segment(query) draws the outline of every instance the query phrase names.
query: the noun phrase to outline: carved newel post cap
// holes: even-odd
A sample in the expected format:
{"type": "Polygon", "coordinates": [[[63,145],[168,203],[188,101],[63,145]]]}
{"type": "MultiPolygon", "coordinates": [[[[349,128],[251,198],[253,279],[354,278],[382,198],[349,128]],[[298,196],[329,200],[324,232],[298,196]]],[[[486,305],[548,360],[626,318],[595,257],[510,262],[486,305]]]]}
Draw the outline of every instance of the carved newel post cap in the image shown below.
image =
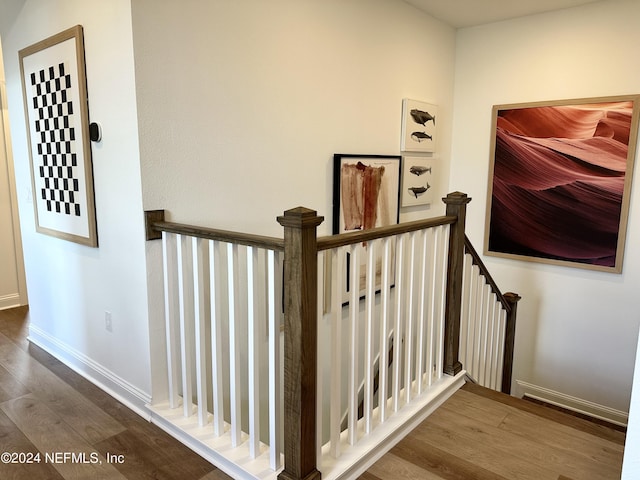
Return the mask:
{"type": "Polygon", "coordinates": [[[447,196],[442,198],[442,201],[446,204],[458,204],[460,205],[469,203],[473,199],[466,194],[462,192],[457,191],[448,194],[447,196]]]}
{"type": "Polygon", "coordinates": [[[518,303],[522,298],[521,296],[516,293],[512,292],[507,292],[503,294],[503,296],[507,302],[511,305],[514,305],[518,303]]]}
{"type": "Polygon", "coordinates": [[[318,216],[316,211],[302,206],[285,211],[283,215],[277,217],[278,223],[284,227],[294,227],[303,228],[314,227],[321,224],[325,218],[321,216],[318,216]]]}

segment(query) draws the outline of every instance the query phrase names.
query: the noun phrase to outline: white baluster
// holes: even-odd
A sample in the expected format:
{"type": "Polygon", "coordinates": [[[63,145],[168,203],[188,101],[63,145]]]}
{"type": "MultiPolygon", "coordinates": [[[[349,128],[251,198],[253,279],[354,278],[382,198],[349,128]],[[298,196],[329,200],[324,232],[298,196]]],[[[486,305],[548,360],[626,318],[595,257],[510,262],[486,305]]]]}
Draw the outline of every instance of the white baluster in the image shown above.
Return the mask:
{"type": "Polygon", "coordinates": [[[340,456],[340,440],[342,409],[341,407],[342,373],[342,295],[344,279],[345,248],[331,249],[331,307],[330,312],[331,334],[331,354],[330,413],[330,453],[335,459],[340,456]]]}
{"type": "Polygon", "coordinates": [[[436,378],[439,379],[443,376],[444,360],[444,338],[445,298],[447,274],[447,265],[446,260],[449,254],[449,239],[450,229],[448,225],[438,226],[436,230],[438,246],[437,251],[439,252],[436,256],[436,268],[437,288],[434,292],[434,298],[437,299],[435,312],[436,324],[436,339],[435,366],[436,378]]]}
{"type": "Polygon", "coordinates": [[[349,287],[349,319],[350,335],[349,340],[350,344],[349,371],[348,414],[348,440],[350,445],[354,445],[357,440],[358,388],[359,379],[358,376],[358,351],[359,349],[358,334],[360,267],[360,250],[357,244],[351,246],[350,250],[349,287]]]}
{"type": "Polygon", "coordinates": [[[387,403],[389,379],[388,359],[389,355],[389,341],[390,307],[391,280],[390,276],[391,256],[391,246],[392,240],[388,237],[384,237],[382,245],[382,262],[381,295],[380,334],[379,386],[378,393],[380,416],[380,422],[383,423],[387,420],[387,403]]]}
{"type": "Polygon", "coordinates": [[[480,303],[478,289],[479,269],[477,265],[473,265],[472,269],[470,314],[469,329],[469,342],[468,346],[470,353],[470,359],[467,366],[467,370],[474,379],[477,379],[477,353],[478,349],[477,345],[478,333],[478,312],[480,303]]]}
{"type": "Polygon", "coordinates": [[[191,416],[193,412],[193,390],[192,379],[193,357],[193,321],[194,317],[193,300],[194,296],[193,289],[193,266],[191,258],[191,243],[188,236],[179,235],[177,239],[178,280],[179,290],[180,318],[180,329],[182,376],[183,412],[185,417],[191,416]]]}
{"type": "Polygon", "coordinates": [[[375,315],[376,267],[376,248],[379,240],[375,240],[367,243],[367,259],[365,315],[364,356],[364,391],[363,416],[364,420],[365,434],[369,434],[372,430],[373,392],[374,369],[373,340],[374,321],[375,315]]]}
{"type": "Polygon", "coordinates": [[[177,244],[176,235],[171,233],[162,232],[163,252],[164,290],[165,314],[166,342],[167,352],[168,386],[168,392],[170,408],[177,408],[179,403],[179,394],[178,396],[180,371],[179,358],[180,353],[179,336],[179,317],[177,256],[177,244]]]}
{"type": "Polygon", "coordinates": [[[269,363],[269,417],[270,465],[273,470],[278,470],[281,466],[281,459],[282,441],[281,428],[283,424],[281,420],[281,384],[280,337],[280,316],[282,311],[281,292],[282,279],[279,258],[279,254],[269,249],[267,259],[268,287],[269,363]]]}
{"type": "Polygon", "coordinates": [[[471,343],[469,342],[470,328],[470,308],[471,280],[472,256],[468,253],[464,255],[463,270],[462,302],[461,307],[460,348],[460,357],[464,368],[468,370],[470,362],[470,347],[471,343]]]}
{"type": "Polygon", "coordinates": [[[222,323],[221,306],[218,301],[220,297],[221,282],[223,281],[220,270],[220,243],[216,241],[209,241],[209,268],[211,281],[210,282],[210,296],[211,302],[210,309],[211,321],[212,371],[213,411],[213,419],[214,435],[219,436],[224,433],[224,381],[223,370],[224,364],[223,353],[225,349],[223,345],[222,323]]]}
{"type": "MultiPolygon", "coordinates": [[[[489,323],[490,293],[491,295],[490,287],[487,283],[483,283],[482,287],[482,293],[483,307],[480,313],[481,317],[482,333],[480,347],[480,354],[479,383],[483,386],[487,384],[486,367],[488,357],[489,323]]],[[[483,278],[483,282],[485,281],[484,275],[483,278]]]]}
{"type": "Polygon", "coordinates": [[[504,363],[504,343],[506,335],[507,315],[507,311],[501,308],[500,313],[499,339],[498,341],[499,345],[498,358],[497,381],[498,389],[501,390],[502,384],[502,378],[504,363]]]}
{"type": "Polygon", "coordinates": [[[427,284],[425,287],[429,295],[427,306],[426,341],[426,360],[427,382],[427,388],[432,385],[434,374],[434,370],[436,363],[435,359],[436,325],[439,321],[436,316],[436,311],[437,299],[436,295],[437,289],[437,281],[436,277],[437,271],[436,264],[437,246],[436,237],[434,229],[429,229],[427,233],[427,238],[429,245],[427,253],[428,257],[427,272],[427,284]]]}
{"type": "Polygon", "coordinates": [[[396,412],[400,409],[401,397],[400,393],[402,381],[401,377],[402,367],[402,353],[404,346],[403,324],[404,302],[404,292],[405,288],[404,284],[405,268],[404,264],[405,250],[405,235],[399,235],[397,239],[396,270],[396,308],[394,314],[394,352],[393,375],[392,400],[393,411],[396,412]]]}
{"type": "Polygon", "coordinates": [[[413,369],[411,363],[415,339],[414,336],[414,307],[416,291],[414,266],[416,262],[416,232],[410,232],[410,245],[408,251],[409,256],[407,269],[408,283],[405,310],[404,365],[405,385],[404,394],[405,402],[409,403],[412,397],[412,388],[413,382],[412,371],[413,369]]]}
{"type": "Polygon", "coordinates": [[[247,285],[248,351],[248,383],[249,447],[250,457],[255,458],[259,455],[260,445],[260,380],[259,382],[261,328],[262,322],[258,317],[259,302],[258,281],[258,249],[250,246],[247,249],[247,285]]]}
{"type": "Polygon", "coordinates": [[[241,441],[241,378],[240,373],[241,365],[240,361],[241,345],[241,341],[239,327],[239,316],[236,292],[239,292],[239,253],[237,244],[228,244],[227,253],[228,267],[229,324],[230,382],[231,442],[233,447],[237,447],[241,441]]]}
{"type": "Polygon", "coordinates": [[[210,308],[208,295],[209,291],[209,276],[205,269],[208,264],[207,258],[208,254],[205,240],[192,237],[192,267],[194,274],[194,310],[195,342],[196,382],[198,417],[199,425],[204,426],[208,423],[207,374],[206,352],[207,348],[206,325],[210,308]]]}
{"type": "Polygon", "coordinates": [[[422,393],[424,382],[424,361],[426,342],[425,334],[426,330],[427,305],[429,296],[427,290],[429,287],[429,277],[428,273],[429,265],[428,238],[427,231],[421,233],[421,237],[420,246],[421,248],[418,275],[419,273],[418,290],[418,307],[416,331],[416,356],[415,360],[416,378],[416,392],[418,396],[422,393]]]}
{"type": "Polygon", "coordinates": [[[496,363],[498,344],[497,345],[498,323],[498,311],[500,307],[496,294],[492,292],[491,295],[491,307],[489,316],[490,326],[490,348],[488,354],[488,367],[489,373],[488,386],[492,389],[496,390],[496,373],[497,367],[496,363]]]}

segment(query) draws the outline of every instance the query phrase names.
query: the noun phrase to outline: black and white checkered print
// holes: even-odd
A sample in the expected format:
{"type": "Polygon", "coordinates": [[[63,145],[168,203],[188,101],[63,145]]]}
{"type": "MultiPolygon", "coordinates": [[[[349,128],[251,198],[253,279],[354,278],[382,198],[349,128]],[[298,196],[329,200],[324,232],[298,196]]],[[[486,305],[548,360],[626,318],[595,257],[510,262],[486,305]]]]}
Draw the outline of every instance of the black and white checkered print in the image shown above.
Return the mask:
{"type": "Polygon", "coordinates": [[[33,95],[32,99],[35,116],[35,124],[36,136],[33,140],[39,157],[38,172],[45,184],[40,193],[48,211],[69,215],[80,216],[79,191],[79,184],[77,173],[77,156],[75,150],[75,131],[73,124],[74,106],[67,93],[71,86],[71,75],[66,73],[64,63],[30,74],[33,95]]]}

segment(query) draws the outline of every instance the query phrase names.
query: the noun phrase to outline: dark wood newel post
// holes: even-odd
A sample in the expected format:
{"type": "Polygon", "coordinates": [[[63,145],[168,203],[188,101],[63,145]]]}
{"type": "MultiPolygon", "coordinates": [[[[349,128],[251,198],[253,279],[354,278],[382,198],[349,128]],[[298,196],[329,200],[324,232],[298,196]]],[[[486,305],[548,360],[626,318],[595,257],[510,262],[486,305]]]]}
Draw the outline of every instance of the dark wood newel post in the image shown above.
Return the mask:
{"type": "Polygon", "coordinates": [[[506,323],[504,345],[503,375],[502,380],[502,385],[501,389],[503,393],[511,394],[511,390],[513,362],[516,324],[517,310],[518,303],[521,298],[517,293],[507,292],[503,296],[511,308],[506,317],[506,323]]]}
{"type": "Polygon", "coordinates": [[[317,227],[324,220],[316,212],[302,207],[286,211],[277,220],[284,228],[284,301],[285,305],[284,344],[284,446],[285,468],[277,477],[281,480],[316,480],[322,478],[317,468],[316,447],[317,323],[317,227]]]}
{"type": "Polygon", "coordinates": [[[457,216],[457,220],[450,229],[448,264],[446,289],[444,348],[444,373],[451,375],[457,375],[462,369],[462,365],[459,359],[459,344],[463,271],[466,213],[466,205],[472,200],[466,194],[459,192],[454,192],[447,195],[443,200],[446,205],[446,216],[457,216]]]}

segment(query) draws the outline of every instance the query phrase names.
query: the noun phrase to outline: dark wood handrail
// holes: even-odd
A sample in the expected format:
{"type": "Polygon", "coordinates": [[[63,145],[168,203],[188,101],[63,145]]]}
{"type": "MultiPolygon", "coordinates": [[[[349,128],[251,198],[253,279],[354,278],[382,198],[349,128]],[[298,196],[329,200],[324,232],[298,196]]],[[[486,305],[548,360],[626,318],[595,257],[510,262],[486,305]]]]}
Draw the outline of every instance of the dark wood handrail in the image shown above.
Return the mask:
{"type": "Polygon", "coordinates": [[[510,390],[518,294],[509,293],[502,294],[482,261],[465,234],[466,206],[471,199],[461,192],[453,192],[443,198],[447,215],[390,226],[318,238],[317,229],[323,219],[315,211],[299,207],[285,212],[277,221],[284,227],[284,239],[175,223],[165,221],[165,210],[145,211],[146,240],[160,239],[164,232],[285,252],[283,281],[284,333],[284,413],[285,435],[283,448],[285,460],[284,470],[277,476],[281,480],[320,480],[321,475],[317,468],[316,429],[317,376],[318,372],[317,347],[318,324],[317,313],[318,298],[317,255],[320,251],[450,224],[444,311],[443,372],[450,375],[457,375],[463,367],[459,360],[459,353],[464,251],[469,253],[501,303],[507,313],[502,391],[510,390]]]}
{"type": "Polygon", "coordinates": [[[511,304],[507,301],[489,272],[486,266],[482,261],[479,255],[471,243],[468,237],[465,235],[465,251],[470,254],[473,260],[473,264],[478,266],[480,272],[485,278],[487,282],[507,313],[511,313],[511,304]]]}
{"type": "Polygon", "coordinates": [[[219,241],[279,251],[284,251],[284,240],[279,238],[237,232],[176,223],[164,221],[164,210],[159,210],[155,211],[146,211],[145,213],[147,236],[147,240],[149,240],[161,238],[161,232],[166,232],[219,241]]]}
{"type": "Polygon", "coordinates": [[[378,238],[382,238],[411,232],[443,225],[456,223],[457,217],[444,215],[437,217],[381,227],[374,228],[366,230],[346,233],[318,238],[317,242],[319,251],[331,249],[353,244],[371,241],[378,238]]]}

